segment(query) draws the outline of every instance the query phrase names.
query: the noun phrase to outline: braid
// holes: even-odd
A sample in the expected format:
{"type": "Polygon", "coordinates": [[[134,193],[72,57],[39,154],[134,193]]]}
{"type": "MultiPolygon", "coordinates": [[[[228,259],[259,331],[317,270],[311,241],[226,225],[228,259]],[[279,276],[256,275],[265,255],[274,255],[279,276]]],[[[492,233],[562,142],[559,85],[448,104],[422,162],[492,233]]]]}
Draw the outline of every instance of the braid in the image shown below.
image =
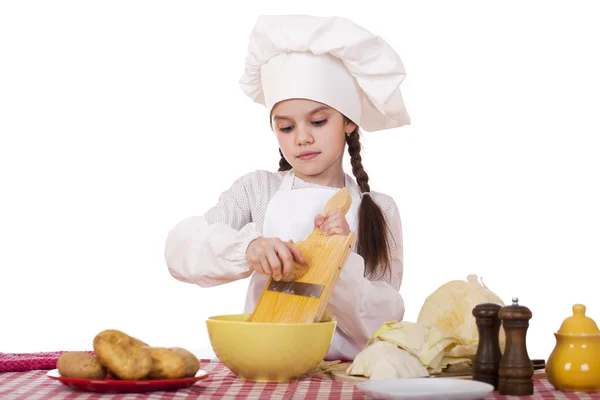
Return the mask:
{"type": "Polygon", "coordinates": [[[369,176],[364,169],[362,163],[362,158],[360,154],[361,148],[358,129],[355,129],[347,138],[348,151],[351,157],[351,161],[352,171],[362,192],[370,192],[370,187],[368,183],[369,176]]]}
{"type": "Polygon", "coordinates": [[[279,171],[287,171],[291,169],[292,168],[283,155],[283,154],[280,148],[279,151],[279,153],[281,157],[279,163],[279,171]]]}
{"type": "MultiPolygon", "coordinates": [[[[359,208],[358,217],[359,222],[358,229],[358,237],[357,252],[364,258],[367,269],[372,272],[380,267],[385,270],[389,270],[389,251],[386,237],[387,225],[380,207],[375,203],[370,195],[363,197],[359,208]]],[[[370,187],[368,183],[369,178],[362,164],[362,159],[360,155],[361,147],[359,134],[359,130],[357,127],[346,139],[351,160],[352,171],[362,192],[370,192],[370,187]]]]}

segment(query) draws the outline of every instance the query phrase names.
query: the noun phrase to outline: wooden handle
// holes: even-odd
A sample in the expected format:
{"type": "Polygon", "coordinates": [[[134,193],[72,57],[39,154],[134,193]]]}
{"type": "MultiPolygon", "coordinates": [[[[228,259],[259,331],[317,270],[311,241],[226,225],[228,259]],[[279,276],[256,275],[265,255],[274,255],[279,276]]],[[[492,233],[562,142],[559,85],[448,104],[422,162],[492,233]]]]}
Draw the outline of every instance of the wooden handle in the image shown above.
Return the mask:
{"type": "MultiPolygon", "coordinates": [[[[347,235],[326,235],[317,228],[303,240],[296,243],[288,242],[301,251],[305,261],[304,270],[296,267],[294,280],[302,284],[319,285],[323,287],[320,297],[299,296],[292,293],[273,291],[267,289],[273,280],[270,276],[255,308],[247,320],[251,322],[311,323],[320,321],[330,298],[334,287],[356,241],[356,236],[352,231],[347,235]]],[[[345,213],[349,211],[352,199],[347,188],[342,188],[330,198],[325,207],[325,216],[334,209],[339,209],[345,213]]]]}
{"type": "Polygon", "coordinates": [[[351,204],[352,200],[347,187],[343,187],[334,195],[333,195],[327,203],[324,210],[324,216],[326,217],[329,212],[336,209],[341,209],[344,215],[349,211],[351,204]]]}

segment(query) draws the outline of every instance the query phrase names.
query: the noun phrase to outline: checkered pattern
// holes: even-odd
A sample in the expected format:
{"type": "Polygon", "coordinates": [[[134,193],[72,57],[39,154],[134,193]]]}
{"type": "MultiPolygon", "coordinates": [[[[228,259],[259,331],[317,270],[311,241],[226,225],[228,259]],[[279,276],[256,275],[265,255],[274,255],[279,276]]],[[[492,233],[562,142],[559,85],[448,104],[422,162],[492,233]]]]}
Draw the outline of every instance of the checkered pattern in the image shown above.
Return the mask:
{"type": "Polygon", "coordinates": [[[201,368],[209,373],[209,378],[199,381],[191,387],[174,391],[164,391],[134,394],[118,394],[114,395],[89,393],[76,391],[46,376],[47,371],[36,370],[15,372],[5,372],[0,374],[0,399],[7,400],[52,399],[60,400],[67,399],[71,400],[114,399],[153,399],[157,400],[178,399],[283,399],[287,400],[306,399],[334,399],[338,400],[349,399],[368,399],[351,384],[333,381],[323,376],[308,376],[301,380],[288,383],[263,383],[245,382],[240,379],[216,360],[201,360],[201,368]]]}
{"type": "MultiPolygon", "coordinates": [[[[361,393],[353,384],[334,381],[322,375],[311,375],[290,383],[258,383],[242,381],[216,360],[201,360],[201,368],[210,374],[209,378],[199,381],[191,387],[174,391],[167,391],[136,394],[98,394],[75,391],[46,376],[47,370],[37,370],[0,373],[0,399],[7,400],[53,399],[60,400],[133,399],[152,399],[156,400],[179,399],[241,399],[269,399],[292,400],[300,399],[329,400],[351,400],[371,399],[361,393]]],[[[502,396],[496,393],[489,395],[486,399],[589,399],[600,398],[600,394],[566,393],[556,391],[542,375],[535,382],[535,392],[533,396],[502,396]]]]}

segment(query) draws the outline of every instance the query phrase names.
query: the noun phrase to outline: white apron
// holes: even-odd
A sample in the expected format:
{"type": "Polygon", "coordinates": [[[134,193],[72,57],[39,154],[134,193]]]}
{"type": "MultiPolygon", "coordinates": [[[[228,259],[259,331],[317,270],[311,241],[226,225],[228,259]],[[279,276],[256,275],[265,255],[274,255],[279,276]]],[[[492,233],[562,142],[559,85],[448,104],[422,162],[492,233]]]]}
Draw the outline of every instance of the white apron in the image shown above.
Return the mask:
{"type": "MultiPolygon", "coordinates": [[[[276,237],[284,241],[292,240],[296,242],[303,240],[314,230],[314,217],[318,214],[322,214],[329,199],[340,189],[336,188],[310,188],[292,189],[294,173],[292,168],[284,177],[279,189],[272,198],[267,207],[263,227],[262,236],[266,238],[276,237]]],[[[362,348],[349,340],[338,327],[335,333],[326,359],[334,359],[351,360],[362,348]]],[[[357,233],[358,221],[358,210],[361,200],[358,185],[345,173],[345,185],[349,189],[352,199],[351,207],[345,216],[351,231],[357,233]]],[[[249,284],[244,313],[249,313],[253,311],[269,277],[254,272],[249,284]]],[[[357,251],[355,245],[353,251],[357,251]]]]}

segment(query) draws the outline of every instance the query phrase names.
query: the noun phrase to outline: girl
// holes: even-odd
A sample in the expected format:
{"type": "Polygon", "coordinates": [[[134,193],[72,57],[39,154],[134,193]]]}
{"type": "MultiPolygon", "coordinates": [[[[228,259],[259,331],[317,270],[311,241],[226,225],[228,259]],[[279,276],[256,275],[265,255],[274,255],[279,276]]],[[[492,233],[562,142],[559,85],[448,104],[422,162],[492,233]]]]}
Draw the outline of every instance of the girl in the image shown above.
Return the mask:
{"type": "Polygon", "coordinates": [[[246,95],[267,108],[271,126],[279,145],[280,163],[277,172],[257,170],[240,177],[229,189],[222,193],[217,204],[201,216],[191,216],[178,223],[170,232],[166,242],[165,257],[169,272],[176,279],[206,288],[250,277],[244,313],[252,312],[269,277],[278,280],[290,271],[292,260],[303,263],[302,254],[286,241],[302,241],[316,226],[327,234],[347,235],[351,230],[357,234],[357,242],[341,273],[327,308],[337,320],[337,329],[326,359],[353,360],[377,328],[387,321],[401,321],[404,315],[404,301],[399,293],[403,272],[401,221],[396,203],[390,196],[371,190],[361,161],[359,128],[374,131],[403,126],[410,123],[399,88],[405,74],[400,58],[385,41],[347,20],[338,18],[302,16],[263,16],[259,18],[250,37],[245,74],[240,83],[246,95]],[[324,217],[320,214],[331,196],[342,187],[347,187],[352,195],[352,206],[345,216],[338,209],[324,217]],[[355,180],[343,171],[343,157],[347,146],[355,180]]]}

